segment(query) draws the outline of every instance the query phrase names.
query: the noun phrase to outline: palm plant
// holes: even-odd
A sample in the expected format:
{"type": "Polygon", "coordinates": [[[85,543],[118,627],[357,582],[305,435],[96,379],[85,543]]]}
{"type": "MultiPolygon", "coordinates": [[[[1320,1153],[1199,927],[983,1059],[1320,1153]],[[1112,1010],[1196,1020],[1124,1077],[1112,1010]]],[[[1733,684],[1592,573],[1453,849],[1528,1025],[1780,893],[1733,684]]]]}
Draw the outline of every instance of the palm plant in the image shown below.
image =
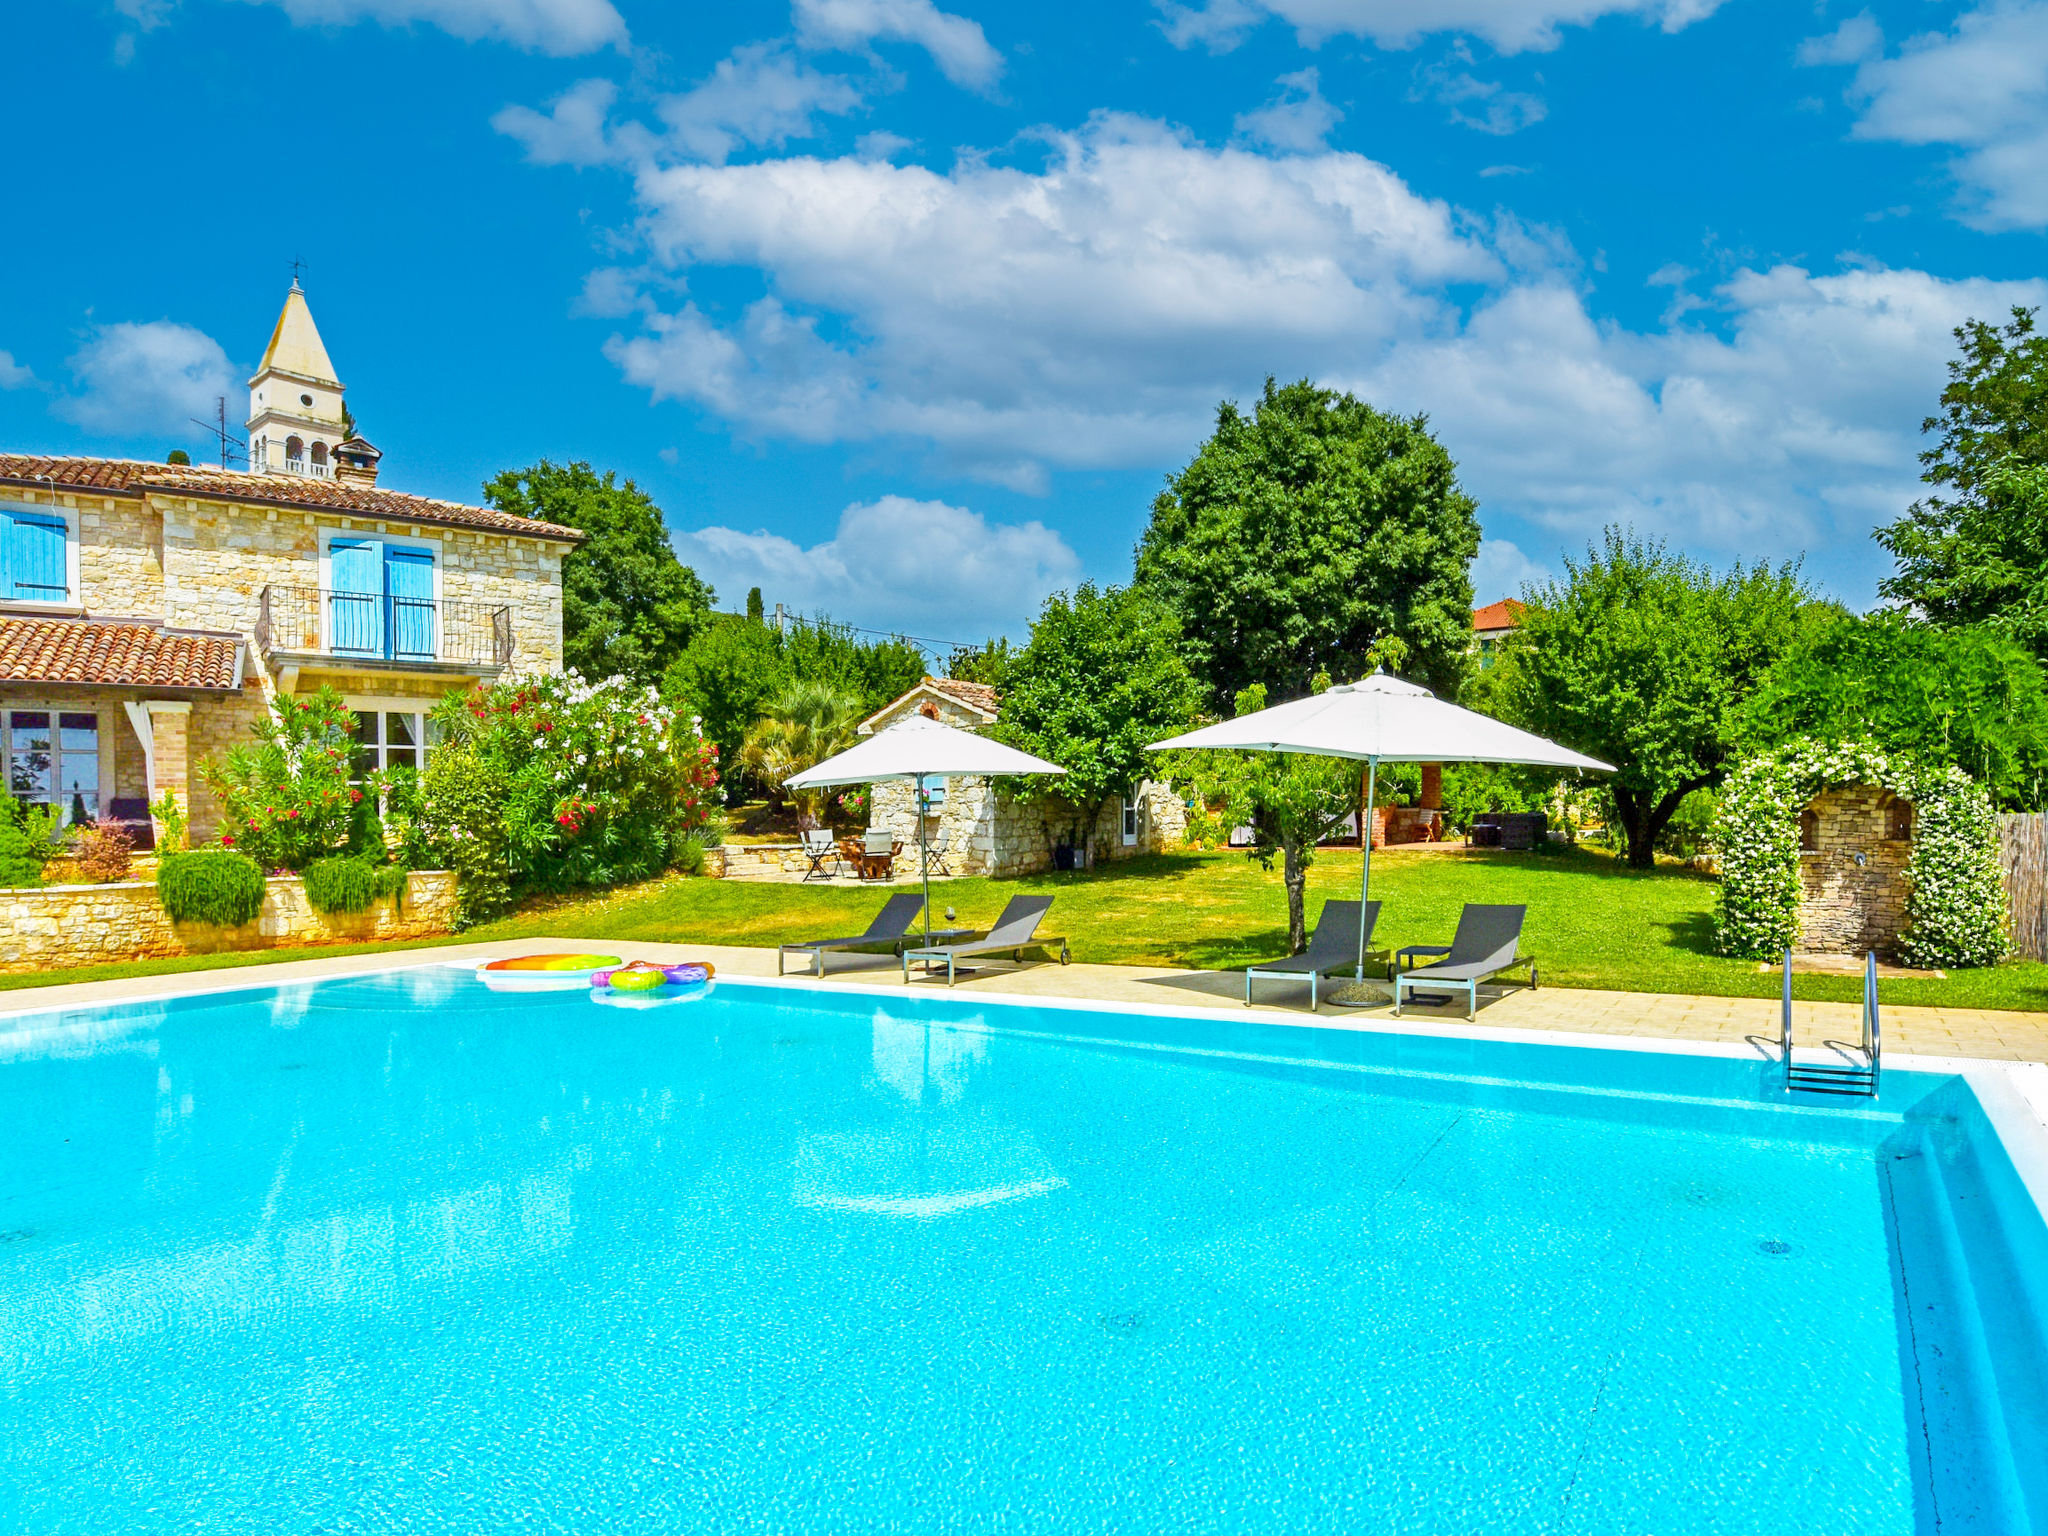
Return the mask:
{"type": "MultiPolygon", "coordinates": [[[[853,744],[862,701],[827,681],[799,681],[787,685],[767,702],[761,717],[749,729],[740,748],[739,763],[779,795],[784,781],[853,744]]],[[[822,825],[820,792],[790,793],[801,829],[810,830],[822,825]]]]}

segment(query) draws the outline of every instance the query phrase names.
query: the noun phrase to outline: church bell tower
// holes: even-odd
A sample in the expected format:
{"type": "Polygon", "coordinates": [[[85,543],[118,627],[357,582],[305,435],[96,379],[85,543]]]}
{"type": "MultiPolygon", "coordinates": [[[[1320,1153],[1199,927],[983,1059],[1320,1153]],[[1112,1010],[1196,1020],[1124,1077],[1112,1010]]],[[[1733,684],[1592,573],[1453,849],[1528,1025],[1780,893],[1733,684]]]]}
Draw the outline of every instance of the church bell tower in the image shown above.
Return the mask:
{"type": "Polygon", "coordinates": [[[309,310],[303,291],[295,276],[258,370],[249,382],[252,397],[247,427],[250,471],[332,478],[337,468],[335,450],[351,437],[343,406],[345,386],[339,382],[309,310]]]}

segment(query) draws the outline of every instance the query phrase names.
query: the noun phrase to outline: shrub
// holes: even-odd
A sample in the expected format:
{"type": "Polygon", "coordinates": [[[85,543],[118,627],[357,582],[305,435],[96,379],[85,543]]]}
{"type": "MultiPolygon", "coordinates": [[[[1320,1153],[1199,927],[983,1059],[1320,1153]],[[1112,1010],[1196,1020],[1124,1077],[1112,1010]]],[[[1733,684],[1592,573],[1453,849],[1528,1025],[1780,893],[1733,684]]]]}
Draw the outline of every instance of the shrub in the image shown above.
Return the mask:
{"type": "Polygon", "coordinates": [[[188,818],[170,791],[166,791],[147,807],[160,828],[155,850],[160,854],[182,851],[186,846],[188,818]]]}
{"type": "Polygon", "coordinates": [[[44,865],[58,852],[52,840],[55,823],[54,814],[47,808],[23,807],[9,796],[0,801],[0,888],[34,888],[44,884],[44,865]]]}
{"type": "Polygon", "coordinates": [[[452,697],[435,711],[443,739],[420,783],[419,821],[427,847],[462,877],[461,920],[474,921],[509,906],[514,890],[605,886],[650,876],[677,864],[686,838],[707,825],[717,778],[715,748],[650,689],[635,688],[619,678],[591,685],[572,673],[452,697]]]}
{"type": "Polygon", "coordinates": [[[159,902],[174,922],[197,922],[232,928],[251,921],[259,914],[265,891],[264,871],[253,859],[228,849],[205,849],[164,855],[160,863],[157,881],[159,902]]]}
{"type": "Polygon", "coordinates": [[[685,838],[679,848],[674,867],[686,875],[697,876],[702,874],[706,860],[705,846],[695,835],[685,838]]]}
{"type": "Polygon", "coordinates": [[[1902,959],[1923,967],[1991,965],[2008,951],[2006,900],[2000,870],[1995,814],[1985,790],[1956,767],[1930,771],[1867,743],[1825,744],[1808,741],[1743,761],[1723,789],[1715,836],[1722,855],[1723,875],[1717,923],[1717,944],[1723,954],[1772,960],[1797,941],[1801,888],[1798,812],[1820,789],[1861,782],[1882,787],[1913,803],[1915,818],[1909,865],[1908,928],[1899,946],[1902,959]]]}
{"type": "Polygon", "coordinates": [[[132,876],[133,839],[126,826],[120,822],[103,818],[94,824],[79,829],[74,857],[79,870],[87,879],[96,883],[108,883],[129,880],[132,876]]]}
{"type": "Polygon", "coordinates": [[[272,701],[271,717],[254,725],[257,743],[233,746],[218,761],[200,770],[221,801],[223,817],[222,845],[244,851],[266,868],[296,870],[347,845],[364,792],[350,782],[355,723],[353,715],[331,687],[305,697],[279,696],[272,701]]]}
{"type": "Polygon", "coordinates": [[[377,872],[367,859],[352,855],[313,860],[302,873],[308,903],[316,910],[325,913],[360,912],[368,909],[377,895],[377,872]]]}

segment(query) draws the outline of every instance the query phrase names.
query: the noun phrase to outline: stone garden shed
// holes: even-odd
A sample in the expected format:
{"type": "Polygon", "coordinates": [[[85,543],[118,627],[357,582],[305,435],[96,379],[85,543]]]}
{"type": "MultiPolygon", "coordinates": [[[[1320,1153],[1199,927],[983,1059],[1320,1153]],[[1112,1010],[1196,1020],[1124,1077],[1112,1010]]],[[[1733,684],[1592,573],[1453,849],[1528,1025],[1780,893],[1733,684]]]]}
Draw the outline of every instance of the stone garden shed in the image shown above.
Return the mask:
{"type": "Polygon", "coordinates": [[[1894,953],[1907,926],[1908,870],[1914,832],[1914,806],[1891,791],[1867,783],[1826,788],[1809,801],[1799,815],[1801,899],[1799,917],[1799,947],[1810,953],[1894,953]]]}
{"type": "MultiPolygon", "coordinates": [[[[1050,869],[1054,860],[1040,812],[977,776],[927,780],[925,835],[955,875],[1019,875],[1050,869]]],[[[1114,858],[1180,846],[1185,836],[1186,808],[1170,786],[1145,780],[1105,806],[1090,837],[1090,858],[1114,858]]],[[[858,725],[858,734],[867,736],[911,714],[922,713],[963,730],[985,730],[1000,718],[1000,700],[994,688],[962,680],[928,677],[858,725]]],[[[916,787],[901,780],[873,784],[869,826],[886,829],[908,849],[915,847],[918,833],[916,787]]]]}

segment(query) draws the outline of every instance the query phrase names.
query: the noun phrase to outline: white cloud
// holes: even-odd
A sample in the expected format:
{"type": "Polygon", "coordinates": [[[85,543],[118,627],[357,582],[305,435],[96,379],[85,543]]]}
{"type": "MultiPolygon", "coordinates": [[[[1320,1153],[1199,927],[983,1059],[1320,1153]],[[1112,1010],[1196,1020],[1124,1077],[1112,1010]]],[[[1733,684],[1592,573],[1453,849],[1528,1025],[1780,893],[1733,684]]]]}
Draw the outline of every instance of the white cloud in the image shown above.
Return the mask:
{"type": "Polygon", "coordinates": [[[1554,573],[1549,567],[1531,558],[1512,541],[1488,537],[1483,539],[1471,569],[1471,577],[1476,604],[1482,607],[1504,598],[1519,598],[1524,587],[1551,579],[1554,573]]]}
{"type": "Polygon", "coordinates": [[[240,376],[218,343],[198,329],[168,320],[141,323],[120,323],[99,327],[67,364],[78,389],[52,406],[58,415],[92,432],[113,436],[183,430],[193,417],[211,418],[218,395],[236,396],[240,376]]]}
{"type": "Polygon", "coordinates": [[[2048,284],[1954,281],[1887,268],[1746,271],[1703,291],[1675,264],[1655,274],[1675,295],[1660,327],[1635,332],[1594,318],[1569,244],[1501,215],[1488,223],[1416,194],[1388,169],[1358,155],[1326,151],[1270,156],[1205,146],[1158,124],[1105,116],[1056,139],[1042,169],[998,168],[969,156],[949,173],[849,159],[639,168],[637,185],[650,277],[684,280],[698,264],[759,272],[761,292],[735,311],[637,298],[639,322],[611,338],[607,354],[650,397],[685,401],[755,441],[892,444],[928,456],[934,467],[1032,492],[1057,468],[1148,467],[1179,463],[1207,432],[1217,399],[1252,397],[1266,373],[1350,387],[1388,409],[1427,411],[1485,506],[1575,543],[1607,521],[1634,521],[1698,551],[1787,553],[1830,540],[1857,541],[1914,496],[1918,423],[1941,386],[1955,324],[2048,298],[2048,284]]]}
{"type": "Polygon", "coordinates": [[[580,81],[554,100],[545,114],[523,105],[507,105],[490,120],[495,130],[522,143],[529,161],[538,165],[594,166],[623,159],[622,148],[614,143],[606,121],[618,90],[616,83],[603,79],[580,81]]]}
{"type": "MultiPolygon", "coordinates": [[[[1467,70],[1454,71],[1446,61],[1418,70],[1411,101],[1432,100],[1451,109],[1451,121],[1498,136],[1514,134],[1543,120],[1547,115],[1547,104],[1529,93],[1507,90],[1500,82],[1480,80],[1467,70]]],[[[1470,63],[1470,52],[1461,42],[1453,47],[1450,60],[1470,63]]]]}
{"type": "Polygon", "coordinates": [[[720,163],[744,147],[775,147],[815,134],[818,115],[845,115],[863,107],[863,93],[845,77],[815,71],[782,42],[738,47],[693,89],[659,98],[654,107],[664,127],[658,132],[634,121],[611,122],[619,87],[605,78],[581,81],[550,103],[546,113],[521,105],[506,106],[491,119],[494,129],[522,143],[530,163],[584,167],[610,163],[625,165],[677,157],[720,163]]]}
{"type": "Polygon", "coordinates": [[[845,115],[862,106],[862,94],[843,77],[820,73],[793,56],[784,45],[770,43],[743,46],[717,65],[710,77],[689,92],[667,98],[658,109],[675,147],[690,157],[720,163],[741,146],[777,146],[814,134],[816,115],[845,115]]]}
{"type": "Polygon", "coordinates": [[[17,363],[10,352],[0,350],[0,389],[11,390],[29,386],[37,382],[29,366],[17,363]]]}
{"type": "Polygon", "coordinates": [[[1883,35],[1881,26],[1867,10],[1843,21],[1833,32],[1805,40],[1796,52],[1797,62],[1803,65],[1841,65],[1858,63],[1883,51],[1883,35]]]}
{"type": "Polygon", "coordinates": [[[929,0],[794,0],[794,18],[799,38],[806,46],[860,51],[877,41],[904,41],[924,49],[949,81],[971,89],[988,90],[1004,68],[1000,53],[988,42],[981,26],[968,18],[941,11],[929,0]]]}
{"type": "MultiPolygon", "coordinates": [[[[1989,230],[2048,228],[2048,0],[1992,0],[1960,16],[1950,31],[1910,37],[1892,56],[1865,57],[1848,92],[1862,110],[1854,133],[1861,138],[1918,145],[1945,145],[1963,151],[1949,164],[1963,191],[1958,212],[1965,223],[1989,230]]],[[[1854,39],[1832,50],[1816,49],[1812,62],[1847,62],[1854,39]]],[[[1860,39],[1867,55],[1880,40],[1873,30],[1860,39]]]]}
{"type": "Polygon", "coordinates": [[[843,509],[833,538],[807,548],[777,534],[713,526],[672,536],[678,555],[723,593],[742,592],[756,585],[799,612],[824,610],[854,623],[945,640],[977,641],[991,634],[1023,635],[1049,592],[1072,585],[1080,576],[1080,560],[1059,533],[1036,521],[1019,524],[992,523],[971,510],[938,502],[887,496],[843,509]]]}
{"type": "Polygon", "coordinates": [[[1503,263],[1441,203],[1417,197],[1388,169],[1353,153],[1278,158],[1198,145],[1156,123],[1106,116],[1055,140],[1047,168],[1036,173],[965,160],[949,174],[851,159],[641,169],[637,187],[655,263],[682,271],[701,264],[760,268],[770,291],[730,322],[688,306],[610,344],[614,361],[656,396],[693,400],[753,435],[827,441],[892,438],[926,442],[949,464],[1007,485],[1038,484],[1045,464],[1153,463],[1180,452],[1219,396],[1269,372],[1296,373],[1456,323],[1440,286],[1503,277],[1503,263]]]}
{"type": "Polygon", "coordinates": [[[298,25],[344,25],[370,20],[391,27],[421,24],[435,27],[465,41],[496,40],[555,56],[586,54],[608,47],[624,48],[629,40],[625,21],[609,0],[245,0],[249,3],[277,5],[298,25]]]}
{"type": "Polygon", "coordinates": [[[1323,149],[1328,136],[1344,115],[1319,93],[1319,71],[1312,67],[1278,78],[1282,93],[1258,110],[1237,115],[1234,128],[1242,136],[1280,150],[1302,152],[1323,149]]]}
{"type": "Polygon", "coordinates": [[[1198,7],[1157,0],[1169,38],[1182,47],[1198,43],[1219,51],[1234,46],[1252,28],[1271,15],[1294,27],[1303,43],[1312,46],[1333,35],[1359,36],[1383,48],[1409,48],[1432,34],[1459,34],[1481,38],[1502,53],[1549,50],[1560,44],[1562,27],[1588,25],[1607,16],[1629,16],[1673,33],[1715,12],[1723,0],[1210,0],[1198,7]]]}

